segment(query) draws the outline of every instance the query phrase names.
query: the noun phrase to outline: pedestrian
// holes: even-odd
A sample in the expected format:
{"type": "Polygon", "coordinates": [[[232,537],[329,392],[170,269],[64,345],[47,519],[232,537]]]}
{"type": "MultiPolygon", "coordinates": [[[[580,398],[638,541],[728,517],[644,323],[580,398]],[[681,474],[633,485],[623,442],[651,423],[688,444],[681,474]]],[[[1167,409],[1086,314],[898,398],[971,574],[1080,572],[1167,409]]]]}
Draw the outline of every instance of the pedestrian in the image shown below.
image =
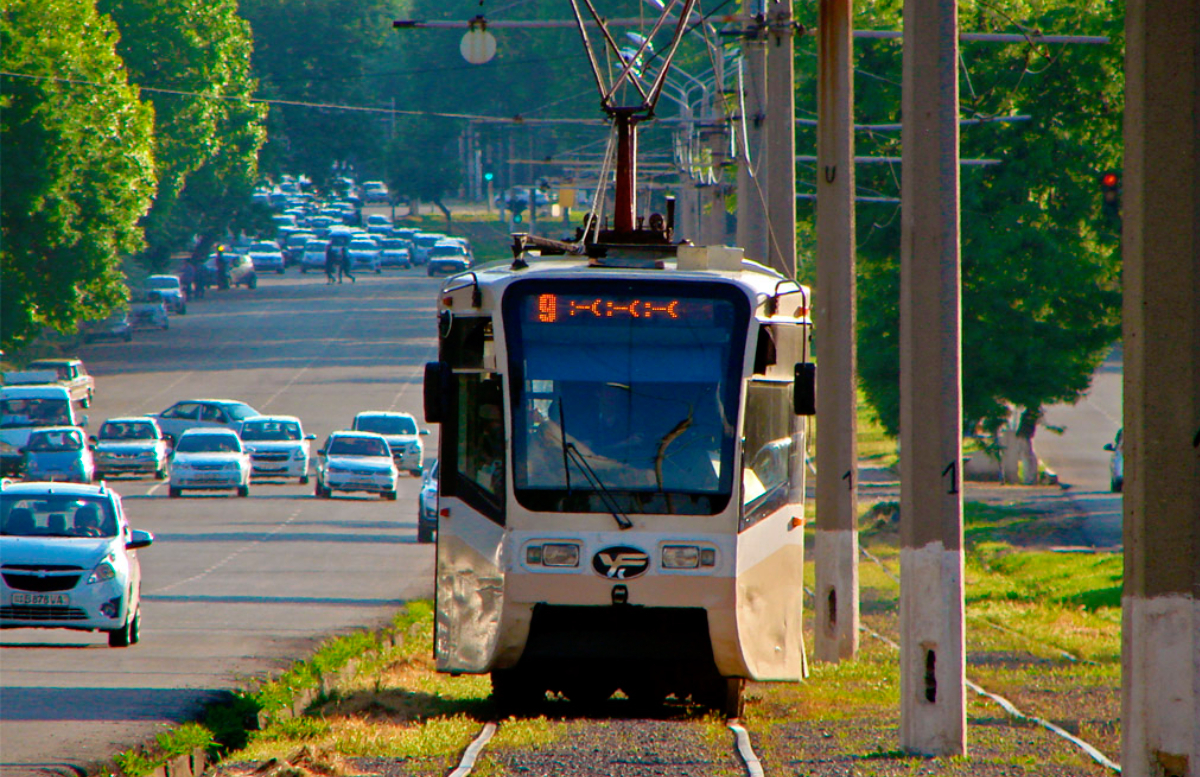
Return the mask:
{"type": "Polygon", "coordinates": [[[352,282],[356,282],[355,277],[352,273],[352,261],[348,251],[344,247],[341,252],[341,261],[339,273],[339,284],[343,276],[349,278],[352,282]]]}
{"type": "Polygon", "coordinates": [[[190,260],[184,262],[179,278],[185,296],[192,299],[195,299],[194,287],[195,283],[195,270],[194,266],[190,260]]]}
{"type": "Polygon", "coordinates": [[[230,286],[230,280],[228,270],[228,263],[224,253],[224,247],[220,245],[217,249],[216,264],[218,289],[223,290],[228,290],[230,286]]]}
{"type": "Polygon", "coordinates": [[[327,244],[325,255],[325,272],[327,276],[327,284],[331,284],[335,282],[335,274],[340,266],[340,262],[337,254],[337,250],[332,241],[327,244]]]}

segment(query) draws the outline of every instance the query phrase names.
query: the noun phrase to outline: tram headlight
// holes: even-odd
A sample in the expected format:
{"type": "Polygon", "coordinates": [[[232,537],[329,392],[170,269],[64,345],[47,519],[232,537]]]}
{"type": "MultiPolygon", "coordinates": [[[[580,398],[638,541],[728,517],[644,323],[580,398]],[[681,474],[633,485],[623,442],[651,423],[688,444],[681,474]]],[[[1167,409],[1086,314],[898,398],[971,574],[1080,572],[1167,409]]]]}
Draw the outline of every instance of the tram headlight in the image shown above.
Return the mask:
{"type": "Polygon", "coordinates": [[[661,562],[664,569],[695,569],[701,567],[714,567],[716,563],[716,548],[687,545],[667,545],[662,548],[661,562]]]}
{"type": "Polygon", "coordinates": [[[539,565],[555,567],[575,567],[579,566],[580,546],[572,543],[546,543],[526,546],[526,563],[530,565],[539,565]]]}
{"type": "Polygon", "coordinates": [[[542,562],[544,566],[567,567],[575,567],[579,566],[580,548],[577,544],[563,543],[548,543],[542,546],[542,562]]]}

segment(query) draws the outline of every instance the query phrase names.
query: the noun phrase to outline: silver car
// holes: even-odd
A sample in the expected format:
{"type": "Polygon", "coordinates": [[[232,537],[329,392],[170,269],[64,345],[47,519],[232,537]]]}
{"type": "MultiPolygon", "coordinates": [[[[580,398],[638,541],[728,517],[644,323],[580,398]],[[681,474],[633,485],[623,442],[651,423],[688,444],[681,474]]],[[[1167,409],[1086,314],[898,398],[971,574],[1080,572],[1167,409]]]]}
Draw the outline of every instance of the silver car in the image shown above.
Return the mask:
{"type": "Polygon", "coordinates": [[[187,430],[198,427],[236,430],[241,421],[261,414],[256,410],[243,402],[226,399],[197,399],[177,402],[160,413],[147,414],[156,421],[163,432],[177,439],[187,430]]]}
{"type": "Polygon", "coordinates": [[[106,632],[110,647],[126,647],[139,641],[141,573],[136,551],[154,542],[150,532],[133,530],[127,523],[119,496],[105,486],[34,483],[11,484],[0,480],[0,606],[0,628],[57,628],[106,632]]]}
{"type": "Polygon", "coordinates": [[[250,456],[252,477],[273,478],[296,478],[300,484],[307,484],[309,480],[310,441],[315,440],[315,435],[304,433],[299,419],[293,416],[259,416],[244,420],[239,427],[238,434],[250,456]]]}
{"type": "Polygon", "coordinates": [[[1105,445],[1104,450],[1111,452],[1110,465],[1110,487],[1112,492],[1119,493],[1123,491],[1123,427],[1117,433],[1113,442],[1105,445]]]}
{"type": "Polygon", "coordinates": [[[166,478],[171,446],[170,441],[152,417],[118,417],[108,419],[100,428],[98,435],[91,437],[96,479],[112,475],[149,474],[161,480],[166,478]]]}
{"type": "Polygon", "coordinates": [[[415,477],[420,477],[423,468],[424,447],[420,437],[429,434],[429,430],[419,430],[415,418],[406,413],[375,411],[357,413],[352,425],[352,430],[376,433],[382,435],[386,440],[398,470],[407,471],[415,477]]]}

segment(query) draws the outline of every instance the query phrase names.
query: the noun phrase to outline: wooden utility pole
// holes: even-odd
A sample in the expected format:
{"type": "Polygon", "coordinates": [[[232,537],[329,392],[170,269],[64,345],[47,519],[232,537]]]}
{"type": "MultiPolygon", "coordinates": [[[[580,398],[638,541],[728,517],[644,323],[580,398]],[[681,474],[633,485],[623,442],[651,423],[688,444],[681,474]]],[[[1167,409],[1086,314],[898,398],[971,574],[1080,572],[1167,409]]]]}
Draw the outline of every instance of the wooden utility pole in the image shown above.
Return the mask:
{"type": "Polygon", "coordinates": [[[818,367],[817,414],[818,418],[815,557],[816,561],[815,659],[830,662],[853,658],[858,650],[859,612],[857,498],[856,392],[855,388],[856,346],[855,174],[854,170],[852,0],[820,0],[818,25],[817,240],[815,310],[816,350],[818,367]]]}
{"type": "Polygon", "coordinates": [[[957,17],[956,0],[907,0],[904,5],[900,337],[901,596],[900,606],[901,747],[926,755],[966,755],[966,726],[961,467],[962,458],[957,17]]]}
{"type": "Polygon", "coordinates": [[[1194,0],[1130,0],[1126,10],[1126,85],[1123,201],[1124,483],[1124,579],[1122,633],[1122,772],[1129,777],[1200,777],[1200,548],[1200,5],[1194,0]]]}

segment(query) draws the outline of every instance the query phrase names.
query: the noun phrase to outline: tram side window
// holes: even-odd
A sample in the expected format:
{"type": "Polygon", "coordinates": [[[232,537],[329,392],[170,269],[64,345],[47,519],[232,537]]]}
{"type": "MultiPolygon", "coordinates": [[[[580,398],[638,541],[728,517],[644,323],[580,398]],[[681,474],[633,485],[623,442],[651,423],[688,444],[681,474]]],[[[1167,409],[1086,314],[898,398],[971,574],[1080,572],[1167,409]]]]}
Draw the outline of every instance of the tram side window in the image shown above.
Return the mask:
{"type": "Polygon", "coordinates": [[[792,410],[791,386],[788,382],[752,380],[748,386],[744,433],[743,464],[743,508],[740,528],[744,529],[782,507],[787,502],[792,468],[792,429],[794,421],[792,410]]]}
{"type": "Polygon", "coordinates": [[[468,487],[457,489],[461,497],[470,502],[480,501],[475,506],[494,518],[499,516],[504,499],[506,460],[502,399],[500,381],[495,377],[476,374],[458,374],[457,379],[458,389],[456,423],[457,431],[456,460],[458,485],[468,487]]]}

